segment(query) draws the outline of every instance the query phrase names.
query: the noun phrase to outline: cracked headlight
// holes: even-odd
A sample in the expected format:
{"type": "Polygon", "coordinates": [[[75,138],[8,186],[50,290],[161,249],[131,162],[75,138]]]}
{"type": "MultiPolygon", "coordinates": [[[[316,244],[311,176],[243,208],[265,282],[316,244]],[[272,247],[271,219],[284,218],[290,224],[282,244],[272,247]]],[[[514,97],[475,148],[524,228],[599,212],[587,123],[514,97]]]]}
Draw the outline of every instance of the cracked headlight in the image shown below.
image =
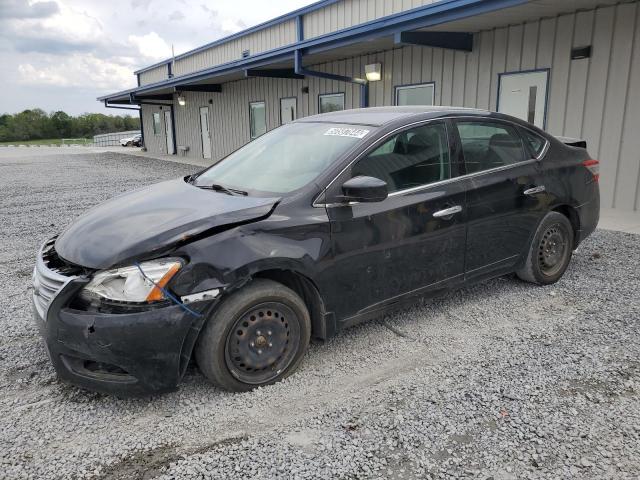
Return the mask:
{"type": "Polygon", "coordinates": [[[111,300],[125,302],[154,302],[164,300],[165,297],[162,290],[183,265],[183,260],[176,258],[164,258],[135,265],[98,272],[84,288],[83,293],[111,300]]]}

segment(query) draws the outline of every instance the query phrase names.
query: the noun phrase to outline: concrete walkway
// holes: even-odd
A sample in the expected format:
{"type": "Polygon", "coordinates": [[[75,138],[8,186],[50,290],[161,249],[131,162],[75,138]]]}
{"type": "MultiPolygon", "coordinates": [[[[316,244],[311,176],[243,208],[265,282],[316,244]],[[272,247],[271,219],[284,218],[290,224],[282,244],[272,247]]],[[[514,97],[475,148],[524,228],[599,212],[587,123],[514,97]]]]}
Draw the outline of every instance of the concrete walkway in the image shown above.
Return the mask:
{"type": "Polygon", "coordinates": [[[628,211],[616,209],[608,209],[602,208],[598,228],[629,233],[640,234],[640,211],[628,211]]]}
{"type": "Polygon", "coordinates": [[[207,167],[211,165],[213,161],[206,159],[200,159],[188,157],[184,157],[179,155],[156,154],[141,150],[140,148],[132,147],[100,147],[99,150],[105,152],[111,152],[129,155],[138,156],[183,164],[196,165],[196,166],[207,167]]]}

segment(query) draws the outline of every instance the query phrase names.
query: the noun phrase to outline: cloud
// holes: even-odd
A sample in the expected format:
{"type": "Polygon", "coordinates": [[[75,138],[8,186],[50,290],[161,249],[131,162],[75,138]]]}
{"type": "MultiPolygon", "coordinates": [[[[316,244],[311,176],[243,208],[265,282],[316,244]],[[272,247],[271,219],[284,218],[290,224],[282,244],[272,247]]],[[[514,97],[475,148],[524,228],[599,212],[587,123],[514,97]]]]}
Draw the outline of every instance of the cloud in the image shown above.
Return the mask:
{"type": "Polygon", "coordinates": [[[0,0],[0,57],[4,93],[0,108],[4,111],[16,111],[28,107],[39,106],[46,109],[74,112],[102,110],[94,97],[136,86],[133,71],[171,56],[171,44],[178,54],[194,48],[291,10],[315,0],[282,0],[267,2],[259,0],[137,0],[0,0]]]}
{"type": "Polygon", "coordinates": [[[200,6],[203,11],[208,15],[210,21],[215,22],[219,13],[216,10],[212,9],[206,5],[205,4],[201,4],[200,6]]]}
{"type": "Polygon", "coordinates": [[[175,10],[168,16],[168,19],[171,20],[177,21],[185,19],[185,16],[181,11],[175,10]]]}
{"type": "Polygon", "coordinates": [[[22,53],[41,53],[65,55],[71,52],[89,52],[97,48],[95,43],[79,41],[69,40],[62,38],[44,36],[39,38],[31,36],[16,35],[13,44],[16,51],[22,53]]]}
{"type": "Polygon", "coordinates": [[[32,85],[44,85],[60,87],[86,87],[90,85],[95,88],[120,90],[134,84],[131,73],[130,66],[120,65],[111,61],[98,58],[92,55],[75,54],[65,59],[61,63],[49,64],[43,64],[25,63],[18,65],[18,72],[22,83],[32,85]]]}
{"type": "MultiPolygon", "coordinates": [[[[63,55],[75,52],[89,52],[110,47],[101,23],[94,17],[83,11],[79,11],[68,6],[55,4],[56,10],[53,14],[44,17],[22,16],[4,20],[0,30],[0,39],[4,45],[10,45],[14,51],[22,53],[43,53],[63,55]]],[[[32,3],[32,7],[38,5],[32,3]]]]}
{"type": "Polygon", "coordinates": [[[45,18],[55,14],[59,11],[59,5],[54,1],[43,1],[31,3],[26,0],[2,0],[0,3],[0,19],[4,20],[11,19],[24,19],[45,18]]]}
{"type": "Polygon", "coordinates": [[[131,3],[131,7],[134,9],[140,8],[144,9],[148,9],[152,1],[153,0],[132,0],[131,3]]]}
{"type": "Polygon", "coordinates": [[[235,33],[240,31],[246,28],[246,24],[242,20],[238,19],[231,19],[227,18],[222,21],[221,27],[224,32],[231,33],[235,33]]]}
{"type": "Polygon", "coordinates": [[[134,35],[128,35],[128,41],[132,46],[136,47],[139,53],[144,57],[152,59],[160,59],[169,57],[171,54],[171,48],[164,39],[159,36],[155,31],[142,36],[134,35]]]}

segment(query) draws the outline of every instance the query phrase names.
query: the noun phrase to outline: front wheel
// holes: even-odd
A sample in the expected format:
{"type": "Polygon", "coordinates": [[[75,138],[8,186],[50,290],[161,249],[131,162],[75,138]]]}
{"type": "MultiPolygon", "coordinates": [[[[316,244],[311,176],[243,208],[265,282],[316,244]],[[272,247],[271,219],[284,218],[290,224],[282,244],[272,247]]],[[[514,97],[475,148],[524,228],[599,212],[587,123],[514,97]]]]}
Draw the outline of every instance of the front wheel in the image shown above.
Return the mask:
{"type": "Polygon", "coordinates": [[[195,349],[196,360],[201,371],[215,385],[230,391],[247,391],[259,386],[272,384],[288,376],[297,369],[309,345],[311,326],[308,310],[300,297],[290,289],[274,281],[263,279],[257,279],[225,299],[208,320],[199,336],[195,349]]]}
{"type": "Polygon", "coordinates": [[[535,234],[523,267],[516,272],[519,278],[525,281],[542,285],[554,284],[562,277],[568,266],[572,256],[574,237],[573,227],[567,217],[557,212],[550,212],[542,220],[535,234]]]}

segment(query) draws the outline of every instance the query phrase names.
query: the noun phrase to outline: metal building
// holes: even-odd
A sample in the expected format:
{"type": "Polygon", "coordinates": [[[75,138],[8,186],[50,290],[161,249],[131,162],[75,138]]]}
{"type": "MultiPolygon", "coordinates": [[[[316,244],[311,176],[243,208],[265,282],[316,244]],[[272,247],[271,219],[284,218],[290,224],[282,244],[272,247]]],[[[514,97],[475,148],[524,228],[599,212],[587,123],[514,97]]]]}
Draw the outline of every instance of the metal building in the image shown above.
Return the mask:
{"type": "Polygon", "coordinates": [[[98,98],[108,106],[140,105],[145,144],[150,151],[218,160],[259,135],[290,120],[332,109],[401,104],[428,104],[476,107],[504,112],[521,117],[556,135],[586,139],[590,153],[601,161],[602,206],[631,210],[640,209],[640,1],[604,0],[324,0],[252,28],[135,72],[139,87],[98,98]]]}

